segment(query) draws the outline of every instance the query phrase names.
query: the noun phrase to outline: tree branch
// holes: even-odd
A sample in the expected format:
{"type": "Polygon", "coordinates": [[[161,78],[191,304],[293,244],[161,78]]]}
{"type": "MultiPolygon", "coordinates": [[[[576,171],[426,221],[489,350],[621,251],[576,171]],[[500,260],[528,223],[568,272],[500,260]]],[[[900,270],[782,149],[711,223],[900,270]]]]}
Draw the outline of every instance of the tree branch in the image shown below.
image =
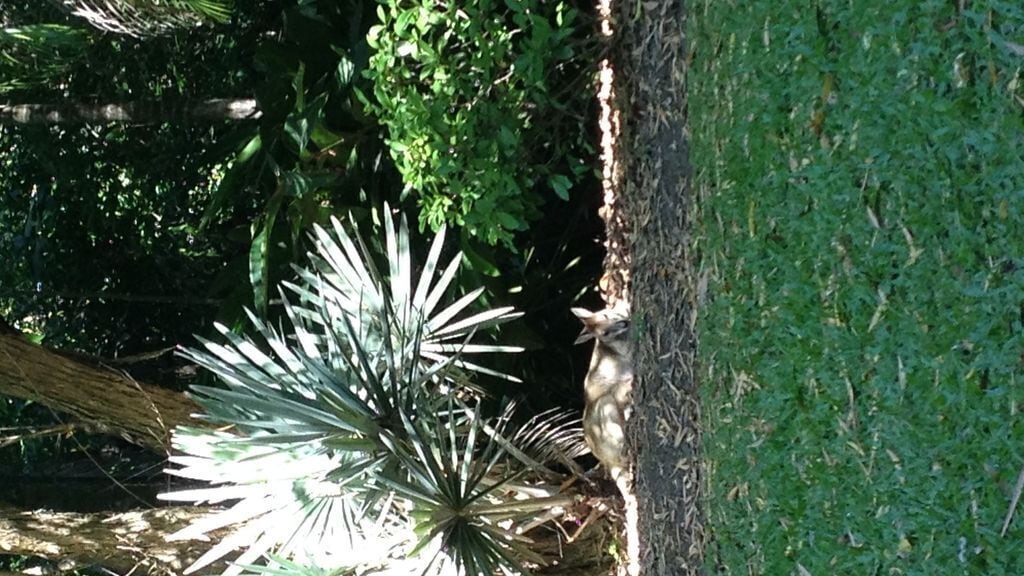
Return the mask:
{"type": "Polygon", "coordinates": [[[38,402],[51,408],[70,414],[102,432],[117,434],[133,443],[166,453],[170,446],[170,432],[178,425],[203,426],[201,422],[191,419],[190,415],[200,410],[185,394],[136,381],[125,373],[83,363],[30,342],[17,335],[0,332],[0,394],[38,402]]]}
{"type": "MultiPolygon", "coordinates": [[[[138,574],[179,574],[210,547],[210,543],[194,540],[168,542],[163,539],[165,535],[175,532],[208,513],[210,509],[185,507],[172,507],[113,514],[109,513],[84,514],[46,511],[23,511],[0,507],[0,553],[41,557],[75,567],[100,566],[124,575],[134,570],[138,574]]],[[[206,568],[205,572],[221,572],[225,566],[221,564],[206,568]]],[[[216,540],[224,535],[218,532],[216,540]]]]}

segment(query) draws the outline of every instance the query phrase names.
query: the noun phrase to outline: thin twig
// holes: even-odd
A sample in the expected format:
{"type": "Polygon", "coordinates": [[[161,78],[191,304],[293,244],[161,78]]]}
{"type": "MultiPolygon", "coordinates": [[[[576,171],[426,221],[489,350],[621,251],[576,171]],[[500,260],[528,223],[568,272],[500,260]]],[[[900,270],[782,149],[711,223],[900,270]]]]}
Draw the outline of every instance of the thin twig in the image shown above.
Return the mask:
{"type": "Polygon", "coordinates": [[[63,424],[59,425],[42,428],[34,428],[32,427],[26,428],[31,431],[0,437],[0,448],[7,446],[26,439],[35,438],[58,434],[63,434],[73,432],[77,427],[73,424],[63,424]]]}
{"type": "Polygon", "coordinates": [[[1000,534],[1001,537],[1004,537],[1012,520],[1014,513],[1016,507],[1024,490],[1024,465],[1022,465],[1011,500],[1000,534]]]}

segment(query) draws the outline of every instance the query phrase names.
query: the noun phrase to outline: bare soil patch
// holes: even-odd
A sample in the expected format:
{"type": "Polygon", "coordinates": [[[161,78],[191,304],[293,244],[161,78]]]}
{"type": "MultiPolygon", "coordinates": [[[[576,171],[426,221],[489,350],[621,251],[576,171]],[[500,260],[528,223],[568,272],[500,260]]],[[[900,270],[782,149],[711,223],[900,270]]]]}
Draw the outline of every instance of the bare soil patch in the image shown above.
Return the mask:
{"type": "Polygon", "coordinates": [[[695,377],[696,336],[694,331],[696,294],[694,254],[691,243],[692,208],[687,144],[685,4],[678,0],[669,2],[618,2],[614,16],[616,34],[613,62],[621,131],[615,145],[615,158],[622,177],[618,194],[607,204],[604,215],[608,225],[606,273],[601,286],[607,300],[630,297],[637,336],[637,380],[634,386],[634,408],[628,431],[636,460],[636,494],[640,508],[641,564],[645,575],[702,574],[704,531],[701,511],[700,414],[695,377]]]}

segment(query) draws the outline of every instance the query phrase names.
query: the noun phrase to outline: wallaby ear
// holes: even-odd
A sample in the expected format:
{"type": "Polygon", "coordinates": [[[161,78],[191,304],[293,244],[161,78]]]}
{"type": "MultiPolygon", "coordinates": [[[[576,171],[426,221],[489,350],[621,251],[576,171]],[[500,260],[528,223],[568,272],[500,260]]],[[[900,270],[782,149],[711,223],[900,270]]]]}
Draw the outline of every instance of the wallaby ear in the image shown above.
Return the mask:
{"type": "Polygon", "coordinates": [[[582,343],[594,338],[595,337],[594,333],[589,330],[588,328],[584,328],[578,336],[574,342],[574,345],[582,343]]]}
{"type": "Polygon", "coordinates": [[[594,319],[595,314],[584,308],[574,307],[570,310],[584,323],[584,328],[573,343],[575,344],[579,344],[596,337],[592,331],[595,320],[594,319]]]}
{"type": "Polygon", "coordinates": [[[572,313],[585,323],[594,316],[594,313],[584,308],[578,307],[571,308],[572,313]]]}

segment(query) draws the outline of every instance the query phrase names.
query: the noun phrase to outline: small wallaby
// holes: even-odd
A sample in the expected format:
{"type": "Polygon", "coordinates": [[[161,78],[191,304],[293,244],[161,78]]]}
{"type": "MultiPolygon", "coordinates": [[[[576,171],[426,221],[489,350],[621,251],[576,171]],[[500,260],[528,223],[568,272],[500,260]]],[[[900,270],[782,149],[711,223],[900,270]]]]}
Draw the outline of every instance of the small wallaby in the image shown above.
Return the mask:
{"type": "Polygon", "coordinates": [[[589,369],[584,382],[584,405],[583,426],[585,440],[598,460],[605,466],[623,497],[625,514],[626,563],[624,572],[630,576],[638,576],[640,572],[639,557],[640,546],[638,502],[632,488],[632,475],[626,456],[625,425],[631,400],[634,372],[630,340],[630,321],[628,308],[622,307],[593,312],[580,308],[572,308],[572,312],[583,322],[584,328],[576,340],[576,345],[594,338],[595,344],[589,369]]]}
{"type": "Polygon", "coordinates": [[[627,310],[613,308],[594,312],[581,308],[572,308],[572,312],[583,322],[584,328],[576,340],[576,345],[594,338],[595,344],[589,369],[584,382],[584,400],[583,429],[586,442],[597,459],[607,468],[610,475],[617,484],[622,480],[628,482],[627,465],[625,458],[625,429],[626,413],[630,400],[634,376],[629,337],[630,322],[627,310]]]}

